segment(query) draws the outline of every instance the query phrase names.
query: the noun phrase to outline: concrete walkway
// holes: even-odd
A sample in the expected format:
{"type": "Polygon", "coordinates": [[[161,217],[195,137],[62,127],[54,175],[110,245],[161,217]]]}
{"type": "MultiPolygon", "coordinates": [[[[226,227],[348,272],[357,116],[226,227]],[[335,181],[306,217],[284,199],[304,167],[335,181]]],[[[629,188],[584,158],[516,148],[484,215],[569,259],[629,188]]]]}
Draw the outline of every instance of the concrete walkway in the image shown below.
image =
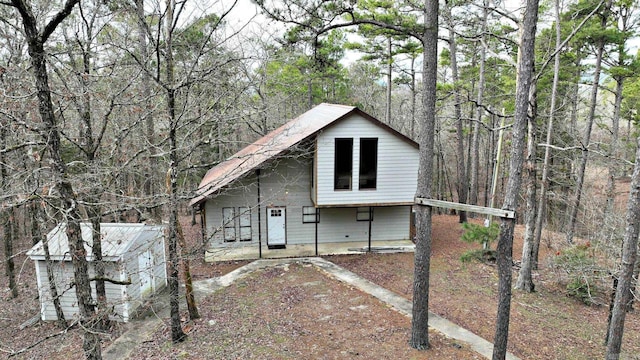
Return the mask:
{"type": "MultiPolygon", "coordinates": [[[[324,271],[327,275],[352,286],[381,300],[406,316],[411,317],[412,313],[412,303],[405,298],[375,284],[327,260],[316,257],[307,257],[305,258],[268,259],[254,261],[223,276],[194,282],[194,288],[197,298],[204,297],[241,279],[260,269],[294,263],[304,263],[311,264],[324,271]]],[[[129,329],[103,351],[103,360],[116,360],[129,358],[137,344],[150,340],[152,336],[164,321],[168,321],[168,307],[165,299],[153,307],[155,311],[145,318],[132,321],[128,324],[129,329]]],[[[465,329],[429,311],[429,326],[448,337],[468,344],[470,348],[487,358],[491,359],[493,348],[492,343],[465,329]]],[[[515,356],[508,353],[507,360],[520,360],[515,356]]]]}

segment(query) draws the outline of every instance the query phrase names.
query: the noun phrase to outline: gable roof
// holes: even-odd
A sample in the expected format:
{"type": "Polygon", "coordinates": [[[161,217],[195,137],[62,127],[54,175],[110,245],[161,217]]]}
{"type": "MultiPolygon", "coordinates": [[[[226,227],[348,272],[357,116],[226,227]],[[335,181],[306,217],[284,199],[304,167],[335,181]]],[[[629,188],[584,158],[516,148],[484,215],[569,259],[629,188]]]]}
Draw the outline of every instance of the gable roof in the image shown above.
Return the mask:
{"type": "MultiPolygon", "coordinates": [[[[115,261],[119,260],[121,256],[128,252],[136,252],[140,249],[133,246],[137,243],[140,246],[147,246],[148,243],[164,236],[164,226],[158,225],[148,225],[141,223],[101,223],[100,228],[103,260],[108,261],[115,261]]],[[[47,235],[50,256],[52,260],[71,260],[67,235],[66,232],[66,223],[60,223],[52,230],[47,235]]],[[[93,226],[89,223],[81,223],[81,233],[87,255],[87,260],[92,262],[93,258],[91,247],[93,242],[92,240],[93,226]]],[[[26,253],[32,260],[44,260],[44,251],[41,240],[26,253]]]]}
{"type": "Polygon", "coordinates": [[[190,202],[191,207],[204,201],[206,197],[260,166],[260,165],[284,152],[293,146],[314,135],[323,129],[355,113],[361,115],[375,124],[384,128],[407,141],[417,148],[417,143],[383,123],[353,106],[322,103],[269,133],[209,170],[202,179],[196,192],[196,196],[190,202]]]}

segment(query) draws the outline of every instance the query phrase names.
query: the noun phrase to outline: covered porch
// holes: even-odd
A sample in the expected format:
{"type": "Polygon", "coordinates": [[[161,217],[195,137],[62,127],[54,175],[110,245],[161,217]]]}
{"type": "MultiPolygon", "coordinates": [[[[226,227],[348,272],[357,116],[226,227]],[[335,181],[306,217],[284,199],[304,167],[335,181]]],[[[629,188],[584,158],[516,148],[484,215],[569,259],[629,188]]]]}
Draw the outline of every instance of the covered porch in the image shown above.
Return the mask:
{"type": "Polygon", "coordinates": [[[264,243],[261,250],[258,244],[246,244],[241,243],[236,246],[230,246],[222,248],[210,248],[205,251],[205,261],[209,262],[243,260],[250,260],[262,258],[278,258],[301,257],[346,254],[361,254],[369,251],[378,253],[399,252],[414,252],[415,246],[411,240],[386,240],[384,241],[371,241],[370,247],[367,241],[319,243],[288,245],[284,248],[278,249],[269,249],[264,243]]]}

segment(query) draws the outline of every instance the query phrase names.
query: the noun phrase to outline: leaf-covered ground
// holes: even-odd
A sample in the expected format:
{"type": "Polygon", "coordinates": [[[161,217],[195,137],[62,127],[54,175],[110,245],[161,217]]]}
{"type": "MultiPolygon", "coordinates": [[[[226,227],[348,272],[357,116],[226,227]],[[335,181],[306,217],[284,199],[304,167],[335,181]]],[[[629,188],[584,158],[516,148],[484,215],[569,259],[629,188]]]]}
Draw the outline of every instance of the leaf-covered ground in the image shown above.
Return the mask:
{"type": "MultiPolygon", "coordinates": [[[[153,341],[141,344],[135,349],[136,358],[224,358],[247,359],[298,358],[392,358],[471,359],[480,357],[459,344],[434,334],[430,337],[434,348],[425,352],[416,352],[408,348],[410,320],[369,296],[327,277],[312,267],[293,265],[287,268],[279,267],[259,272],[198,302],[203,319],[184,324],[190,336],[186,342],[175,346],[170,343],[166,325],[155,335],[153,341]]],[[[606,306],[587,306],[567,295],[543,260],[543,267],[535,278],[537,292],[530,294],[514,291],[509,346],[509,350],[524,359],[586,359],[603,358],[607,311],[606,306]]],[[[472,247],[459,241],[461,231],[456,216],[435,216],[430,303],[431,310],[491,341],[494,331],[497,285],[496,268],[491,265],[459,262],[460,254],[472,247]]],[[[54,325],[40,323],[20,330],[19,325],[39,312],[33,263],[20,254],[16,259],[20,273],[19,277],[20,295],[18,299],[8,299],[7,280],[3,272],[0,276],[0,357],[60,332],[54,325]]],[[[413,253],[400,254],[335,256],[328,259],[410,299],[412,295],[413,253]]],[[[39,344],[15,359],[82,359],[81,340],[77,329],[72,329],[39,344]]],[[[640,318],[637,311],[627,316],[623,347],[625,359],[640,359],[640,318]]],[[[245,264],[241,262],[205,264],[196,256],[192,261],[192,272],[196,280],[221,275],[245,264]]],[[[514,259],[521,257],[521,236],[516,236],[514,259]]],[[[184,226],[188,237],[197,239],[195,227],[184,226]]],[[[555,255],[556,249],[543,248],[543,257],[555,255]]],[[[114,326],[112,338],[121,330],[120,326],[114,326]]],[[[104,345],[108,345],[111,337],[104,337],[104,345]]]]}
{"type": "MultiPolygon", "coordinates": [[[[558,284],[555,273],[549,268],[549,259],[557,254],[560,241],[552,242],[552,249],[541,246],[541,270],[535,274],[536,292],[529,293],[513,290],[508,350],[523,359],[593,359],[604,358],[604,337],[606,332],[608,311],[607,306],[588,306],[574,298],[567,296],[565,288],[558,284]]],[[[492,342],[495,326],[495,317],[497,306],[497,290],[498,278],[495,266],[476,262],[462,263],[459,259],[461,253],[474,247],[459,241],[462,231],[456,216],[435,216],[434,222],[430,293],[430,310],[492,342]]],[[[373,254],[361,256],[337,256],[328,258],[333,262],[408,298],[412,298],[413,254],[399,254],[379,255],[373,254]]],[[[640,317],[637,310],[627,315],[623,347],[623,359],[640,359],[640,317]]],[[[522,235],[516,234],[514,248],[514,260],[520,260],[522,249],[522,235]]],[[[517,277],[517,269],[513,271],[514,284],[517,277]]]]}
{"type": "Polygon", "coordinates": [[[378,300],[329,277],[310,265],[292,264],[259,271],[225,289],[220,290],[201,301],[199,308],[202,318],[185,325],[190,335],[184,343],[173,345],[167,341],[169,328],[165,325],[150,342],[142,344],[135,349],[136,359],[165,359],[169,358],[192,359],[352,359],[477,359],[481,357],[460,344],[436,334],[431,337],[432,349],[425,353],[411,349],[407,343],[410,330],[410,320],[378,300]]]}

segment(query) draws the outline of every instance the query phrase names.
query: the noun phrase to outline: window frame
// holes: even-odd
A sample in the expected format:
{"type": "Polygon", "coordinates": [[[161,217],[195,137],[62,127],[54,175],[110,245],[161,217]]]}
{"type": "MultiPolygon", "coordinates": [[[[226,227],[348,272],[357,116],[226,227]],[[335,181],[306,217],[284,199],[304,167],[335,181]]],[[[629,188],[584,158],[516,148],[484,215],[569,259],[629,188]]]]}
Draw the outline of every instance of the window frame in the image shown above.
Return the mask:
{"type": "Polygon", "coordinates": [[[302,209],[302,222],[303,224],[314,223],[319,223],[320,221],[320,213],[319,209],[313,206],[303,206],[302,209]]]}
{"type": "Polygon", "coordinates": [[[379,138],[359,138],[359,169],[358,190],[376,190],[377,188],[378,148],[379,138]],[[366,146],[368,150],[374,149],[373,154],[369,151],[365,152],[363,144],[369,142],[373,144],[366,146]],[[364,186],[363,185],[363,179],[373,184],[364,186]],[[362,165],[369,165],[372,164],[374,165],[366,168],[362,165]],[[369,178],[371,173],[373,174],[372,178],[369,178]],[[373,159],[369,158],[373,155],[373,159]]]}
{"type": "Polygon", "coordinates": [[[334,191],[348,191],[353,189],[353,138],[334,138],[334,191]],[[342,184],[345,178],[348,178],[348,184],[342,184]],[[343,170],[340,165],[345,165],[343,170]],[[348,145],[349,151],[346,150],[348,145]],[[347,163],[348,165],[348,171],[347,168],[347,163]]]}
{"type": "Polygon", "coordinates": [[[247,206],[238,207],[238,229],[239,241],[247,242],[252,240],[251,212],[251,208],[247,206]],[[243,229],[248,229],[248,237],[243,236],[243,229]],[[242,220],[245,219],[249,221],[247,226],[246,222],[242,220]]]}
{"type": "Polygon", "coordinates": [[[223,242],[233,242],[237,241],[236,220],[235,211],[235,207],[222,207],[222,214],[223,236],[223,242]],[[231,212],[230,218],[226,212],[227,211],[231,212]],[[232,230],[232,237],[228,237],[227,234],[231,235],[230,231],[232,230]]]}

